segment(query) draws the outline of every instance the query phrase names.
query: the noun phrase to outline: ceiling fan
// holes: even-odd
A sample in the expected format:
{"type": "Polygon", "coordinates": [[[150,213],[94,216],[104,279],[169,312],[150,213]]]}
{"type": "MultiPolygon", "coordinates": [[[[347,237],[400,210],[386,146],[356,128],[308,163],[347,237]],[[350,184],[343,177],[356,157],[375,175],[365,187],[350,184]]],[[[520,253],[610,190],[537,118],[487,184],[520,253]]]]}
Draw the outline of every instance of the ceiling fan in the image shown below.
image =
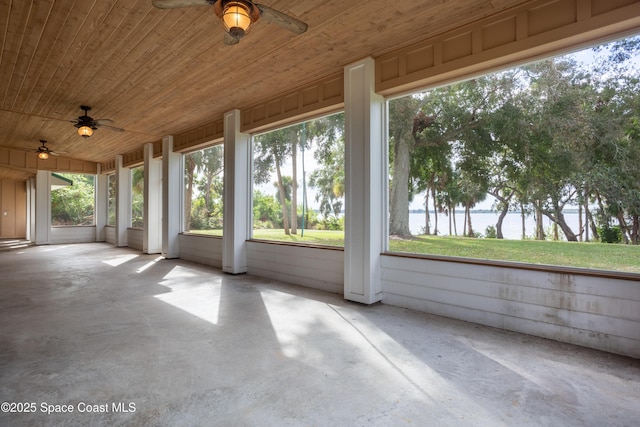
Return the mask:
{"type": "Polygon", "coordinates": [[[195,6],[213,6],[215,14],[221,19],[226,31],[224,43],[228,45],[232,45],[236,44],[249,32],[251,27],[258,19],[263,18],[267,21],[280,26],[296,34],[303,34],[307,29],[307,24],[293,17],[264,5],[255,3],[249,0],[152,0],[153,6],[162,9],[168,9],[195,6]]]}
{"type": "Polygon", "coordinates": [[[78,134],[83,137],[87,138],[93,135],[93,131],[99,128],[104,127],[113,131],[122,132],[125,130],[120,128],[116,127],[110,125],[113,121],[109,119],[99,119],[95,120],[88,115],[88,111],[90,111],[92,107],[84,106],[79,107],[84,111],[84,115],[79,116],[76,120],[71,120],[71,121],[78,130],[78,134]]]}
{"type": "Polygon", "coordinates": [[[59,156],[61,153],[50,150],[46,145],[47,141],[45,140],[39,140],[42,145],[35,150],[37,152],[38,156],[39,159],[46,160],[49,158],[49,155],[59,156]]]}

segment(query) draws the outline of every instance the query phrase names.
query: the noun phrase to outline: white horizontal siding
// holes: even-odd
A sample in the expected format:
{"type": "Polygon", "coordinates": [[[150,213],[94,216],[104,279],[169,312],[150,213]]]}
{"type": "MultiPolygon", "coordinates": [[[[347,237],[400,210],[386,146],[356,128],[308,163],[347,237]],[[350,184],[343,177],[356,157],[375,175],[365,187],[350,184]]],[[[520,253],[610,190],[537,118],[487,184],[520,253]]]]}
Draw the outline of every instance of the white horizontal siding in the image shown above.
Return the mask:
{"type": "Polygon", "coordinates": [[[116,240],[115,227],[111,226],[106,226],[105,229],[105,241],[114,245],[116,244],[116,240]]]}
{"type": "Polygon", "coordinates": [[[142,229],[132,228],[127,228],[127,247],[135,249],[142,251],[143,249],[143,240],[144,232],[142,229]]]}
{"type": "Polygon", "coordinates": [[[381,256],[383,302],[445,316],[577,344],[636,357],[640,356],[640,282],[596,277],[567,273],[546,272],[495,266],[488,266],[398,257],[381,256]]]}
{"type": "Polygon", "coordinates": [[[343,294],[344,290],[344,251],[340,250],[291,245],[286,245],[252,241],[247,243],[247,259],[248,273],[254,275],[287,282],[330,292],[343,294]]]}
{"type": "Polygon", "coordinates": [[[190,234],[181,234],[179,237],[179,257],[185,260],[211,266],[218,268],[222,268],[222,262],[223,242],[222,238],[209,236],[201,236],[190,234]]]}
{"type": "Polygon", "coordinates": [[[50,242],[52,244],[86,243],[95,242],[96,233],[95,226],[59,226],[55,227],[51,227],[50,242]]]}

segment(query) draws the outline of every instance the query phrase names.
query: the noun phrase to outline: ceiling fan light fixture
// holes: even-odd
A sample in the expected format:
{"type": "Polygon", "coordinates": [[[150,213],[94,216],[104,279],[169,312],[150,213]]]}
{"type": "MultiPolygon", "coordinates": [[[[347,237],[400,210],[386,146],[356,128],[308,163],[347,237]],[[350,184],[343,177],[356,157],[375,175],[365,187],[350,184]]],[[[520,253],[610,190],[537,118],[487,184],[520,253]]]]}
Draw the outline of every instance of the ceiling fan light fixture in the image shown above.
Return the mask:
{"type": "Polygon", "coordinates": [[[93,135],[93,129],[90,127],[86,125],[85,125],[78,127],[78,131],[77,131],[80,136],[87,138],[93,135]]]}
{"type": "Polygon", "coordinates": [[[43,160],[47,160],[49,158],[49,154],[45,151],[40,151],[38,154],[38,158],[43,160]]]}
{"type": "Polygon", "coordinates": [[[248,33],[253,22],[251,15],[252,13],[251,6],[241,1],[229,1],[224,6],[222,13],[221,19],[227,32],[234,38],[240,38],[248,33]]]}

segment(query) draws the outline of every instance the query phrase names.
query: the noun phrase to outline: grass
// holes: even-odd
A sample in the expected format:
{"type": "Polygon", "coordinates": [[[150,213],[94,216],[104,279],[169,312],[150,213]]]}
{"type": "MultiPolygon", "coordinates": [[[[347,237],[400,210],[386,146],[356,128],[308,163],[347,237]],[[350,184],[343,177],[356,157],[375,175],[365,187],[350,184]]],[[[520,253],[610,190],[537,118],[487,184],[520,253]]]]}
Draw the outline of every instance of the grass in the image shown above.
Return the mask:
{"type": "Polygon", "coordinates": [[[301,236],[301,230],[298,230],[298,234],[285,235],[283,229],[255,229],[253,232],[253,239],[269,240],[296,243],[304,243],[320,245],[336,246],[343,247],[344,245],[344,231],[322,230],[304,230],[304,237],[301,236]]]}
{"type": "MultiPolygon", "coordinates": [[[[618,244],[589,243],[558,241],[508,240],[421,235],[406,239],[391,239],[389,243],[390,252],[403,252],[407,253],[462,257],[486,260],[509,261],[535,264],[583,268],[633,273],[640,273],[640,246],[633,246],[618,244]]],[[[302,238],[300,229],[297,235],[285,235],[283,229],[257,229],[253,231],[253,239],[344,247],[344,233],[340,231],[316,230],[305,230],[302,238]]],[[[198,231],[198,233],[221,236],[222,230],[211,230],[209,231],[198,231]]]]}
{"type": "Polygon", "coordinates": [[[419,236],[404,240],[392,239],[389,245],[391,251],[474,258],[477,259],[522,262],[536,264],[586,268],[593,269],[636,273],[640,273],[640,246],[631,246],[619,244],[607,244],[592,242],[588,243],[559,241],[507,240],[454,237],[419,236]]]}

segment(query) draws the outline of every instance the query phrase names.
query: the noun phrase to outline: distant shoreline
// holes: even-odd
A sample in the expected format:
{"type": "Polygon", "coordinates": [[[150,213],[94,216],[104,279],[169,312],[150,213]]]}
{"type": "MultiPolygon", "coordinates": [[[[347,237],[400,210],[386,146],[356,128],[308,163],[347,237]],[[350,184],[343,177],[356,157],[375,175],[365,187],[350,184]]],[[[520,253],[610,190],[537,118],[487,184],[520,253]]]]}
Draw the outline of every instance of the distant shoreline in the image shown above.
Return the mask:
{"type": "MultiPolygon", "coordinates": [[[[476,209],[478,210],[471,209],[470,212],[471,214],[476,213],[487,214],[489,213],[494,214],[498,214],[501,212],[496,210],[484,209],[476,209]]],[[[576,209],[565,209],[561,211],[564,214],[578,214],[580,210],[576,209]]],[[[423,209],[413,209],[408,212],[414,214],[423,214],[427,212],[423,209]]],[[[464,213],[464,208],[456,208],[456,214],[460,214],[464,213]]],[[[521,214],[521,211],[508,211],[507,214],[521,214]]],[[[428,212],[431,214],[435,214],[435,211],[431,210],[428,212]]],[[[445,212],[438,212],[439,215],[445,212]]],[[[530,212],[529,215],[534,212],[530,212]]]]}

